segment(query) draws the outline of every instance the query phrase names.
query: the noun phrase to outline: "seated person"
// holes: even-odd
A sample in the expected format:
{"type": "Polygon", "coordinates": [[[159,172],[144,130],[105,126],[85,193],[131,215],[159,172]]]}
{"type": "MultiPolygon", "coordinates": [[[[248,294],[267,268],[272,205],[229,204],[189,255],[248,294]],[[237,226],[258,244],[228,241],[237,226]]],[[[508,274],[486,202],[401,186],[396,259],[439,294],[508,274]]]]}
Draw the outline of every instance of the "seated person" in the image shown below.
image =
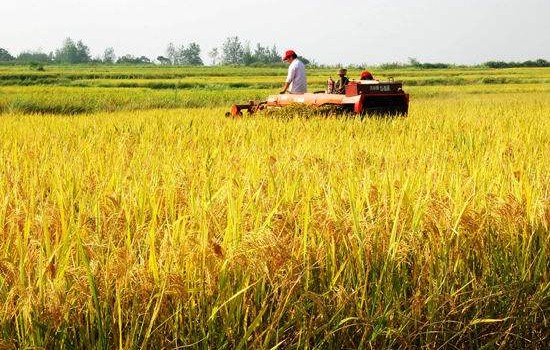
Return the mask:
{"type": "Polygon", "coordinates": [[[346,77],[347,71],[347,70],[343,68],[338,70],[339,79],[335,82],[333,92],[331,93],[338,94],[345,94],[345,86],[349,83],[349,79],[346,77]]]}
{"type": "Polygon", "coordinates": [[[374,78],[372,74],[368,71],[363,71],[360,76],[360,80],[374,80],[374,78]]]}

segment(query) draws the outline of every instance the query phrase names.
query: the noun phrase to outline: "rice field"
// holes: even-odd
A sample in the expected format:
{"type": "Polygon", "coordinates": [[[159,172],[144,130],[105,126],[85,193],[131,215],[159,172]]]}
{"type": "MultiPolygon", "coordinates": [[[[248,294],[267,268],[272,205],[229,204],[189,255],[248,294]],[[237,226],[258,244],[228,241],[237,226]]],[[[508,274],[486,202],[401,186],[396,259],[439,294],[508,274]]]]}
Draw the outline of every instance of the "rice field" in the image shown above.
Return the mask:
{"type": "MultiPolygon", "coordinates": [[[[87,67],[47,67],[45,72],[30,71],[24,67],[0,67],[0,349],[414,349],[545,349],[550,339],[550,69],[465,69],[372,71],[376,77],[404,80],[411,99],[409,117],[392,119],[321,116],[310,110],[291,109],[234,120],[223,117],[230,104],[261,98],[280,90],[286,68],[171,68],[87,67]]],[[[333,70],[317,68],[308,71],[309,90],[319,90],[333,70]]]]}

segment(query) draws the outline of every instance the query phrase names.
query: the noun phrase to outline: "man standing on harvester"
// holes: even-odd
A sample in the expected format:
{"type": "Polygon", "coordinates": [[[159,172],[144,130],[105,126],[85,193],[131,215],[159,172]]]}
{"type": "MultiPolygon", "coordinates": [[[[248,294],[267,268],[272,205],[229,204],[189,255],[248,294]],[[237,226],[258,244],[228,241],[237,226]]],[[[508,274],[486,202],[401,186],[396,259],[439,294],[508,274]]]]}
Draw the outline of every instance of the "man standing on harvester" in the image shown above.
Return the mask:
{"type": "Polygon", "coordinates": [[[307,90],[307,82],[306,78],[305,67],[303,63],[298,59],[296,53],[292,50],[287,50],[283,56],[282,60],[289,63],[288,73],[283,89],[279,94],[283,94],[287,92],[287,90],[292,94],[304,94],[307,90]]]}

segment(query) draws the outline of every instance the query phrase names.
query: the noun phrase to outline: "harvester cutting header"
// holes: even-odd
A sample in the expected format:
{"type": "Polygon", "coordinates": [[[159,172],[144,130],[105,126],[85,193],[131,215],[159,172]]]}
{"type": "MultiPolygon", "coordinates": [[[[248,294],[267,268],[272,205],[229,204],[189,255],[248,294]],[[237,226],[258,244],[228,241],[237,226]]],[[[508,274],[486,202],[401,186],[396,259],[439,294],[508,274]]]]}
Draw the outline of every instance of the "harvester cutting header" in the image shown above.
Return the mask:
{"type": "MultiPolygon", "coordinates": [[[[268,96],[266,100],[261,102],[251,101],[247,104],[238,104],[231,106],[231,110],[225,116],[241,117],[245,110],[249,115],[268,108],[279,108],[294,104],[302,104],[315,107],[328,106],[337,106],[345,112],[353,113],[361,115],[408,115],[409,95],[403,91],[403,83],[391,79],[387,81],[375,80],[369,72],[365,71],[361,75],[361,79],[349,81],[346,77],[345,84],[335,90],[333,81],[329,78],[326,91],[311,93],[295,93],[285,94],[288,82],[280,94],[268,96]]],[[[343,72],[345,76],[345,70],[340,70],[339,74],[343,72]]]]}

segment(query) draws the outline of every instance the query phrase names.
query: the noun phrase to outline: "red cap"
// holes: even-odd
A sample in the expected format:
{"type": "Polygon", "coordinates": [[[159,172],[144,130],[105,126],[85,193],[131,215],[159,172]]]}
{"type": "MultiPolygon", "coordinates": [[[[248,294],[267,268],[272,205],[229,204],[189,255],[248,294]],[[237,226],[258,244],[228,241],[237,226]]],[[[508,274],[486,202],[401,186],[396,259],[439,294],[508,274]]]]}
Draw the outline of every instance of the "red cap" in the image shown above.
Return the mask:
{"type": "Polygon", "coordinates": [[[374,79],[372,74],[368,71],[363,71],[360,76],[360,80],[372,80],[374,79]]]}
{"type": "Polygon", "coordinates": [[[289,58],[294,55],[296,55],[296,53],[292,50],[287,50],[282,58],[283,61],[287,60],[289,58]]]}

